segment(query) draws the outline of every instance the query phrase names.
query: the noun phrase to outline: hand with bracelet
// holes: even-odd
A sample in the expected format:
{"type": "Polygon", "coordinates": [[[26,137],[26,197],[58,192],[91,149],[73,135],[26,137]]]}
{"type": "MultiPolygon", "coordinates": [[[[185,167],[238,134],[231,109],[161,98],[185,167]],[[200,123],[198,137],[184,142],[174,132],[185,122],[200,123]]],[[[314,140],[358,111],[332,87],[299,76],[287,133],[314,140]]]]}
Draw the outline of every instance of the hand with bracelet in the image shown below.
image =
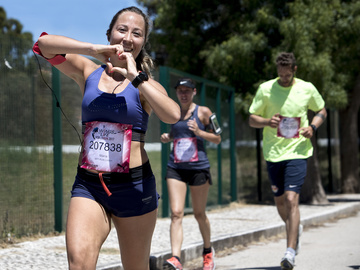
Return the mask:
{"type": "Polygon", "coordinates": [[[307,127],[303,127],[299,129],[300,132],[302,136],[303,136],[306,138],[310,138],[315,135],[316,132],[318,127],[322,124],[326,117],[327,113],[325,108],[323,108],[323,109],[316,113],[312,120],[311,124],[307,127]]]}

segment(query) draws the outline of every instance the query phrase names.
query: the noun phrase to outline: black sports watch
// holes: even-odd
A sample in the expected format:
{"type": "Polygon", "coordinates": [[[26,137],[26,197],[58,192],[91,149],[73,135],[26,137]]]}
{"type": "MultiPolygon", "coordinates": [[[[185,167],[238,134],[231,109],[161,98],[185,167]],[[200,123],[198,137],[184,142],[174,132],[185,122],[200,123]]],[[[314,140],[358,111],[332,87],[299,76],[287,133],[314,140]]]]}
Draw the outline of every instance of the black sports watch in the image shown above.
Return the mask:
{"type": "Polygon", "coordinates": [[[133,81],[132,80],[132,84],[136,89],[142,82],[147,81],[148,81],[149,78],[146,72],[142,71],[143,72],[140,72],[138,76],[137,75],[133,81]]]}

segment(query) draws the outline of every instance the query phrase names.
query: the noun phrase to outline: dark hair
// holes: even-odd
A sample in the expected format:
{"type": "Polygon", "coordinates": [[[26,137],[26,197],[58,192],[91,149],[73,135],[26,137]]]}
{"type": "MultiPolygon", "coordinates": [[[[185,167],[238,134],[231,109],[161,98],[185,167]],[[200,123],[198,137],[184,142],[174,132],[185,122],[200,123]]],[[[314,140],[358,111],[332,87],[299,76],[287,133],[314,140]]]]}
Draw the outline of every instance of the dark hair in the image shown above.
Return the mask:
{"type": "Polygon", "coordinates": [[[291,66],[291,67],[293,70],[296,65],[296,61],[295,57],[293,53],[280,52],[277,57],[276,60],[276,66],[291,66]]]}
{"type": "Polygon", "coordinates": [[[112,19],[112,20],[106,33],[109,42],[112,29],[114,26],[118,18],[122,13],[127,12],[132,12],[142,16],[144,20],[145,24],[145,36],[144,45],[139,54],[137,58],[135,59],[137,67],[138,70],[145,71],[150,77],[151,75],[151,71],[154,67],[153,61],[145,49],[145,45],[149,43],[148,42],[149,35],[151,31],[151,21],[149,17],[142,11],[138,8],[134,6],[130,6],[132,7],[125,8],[117,12],[112,19]]]}

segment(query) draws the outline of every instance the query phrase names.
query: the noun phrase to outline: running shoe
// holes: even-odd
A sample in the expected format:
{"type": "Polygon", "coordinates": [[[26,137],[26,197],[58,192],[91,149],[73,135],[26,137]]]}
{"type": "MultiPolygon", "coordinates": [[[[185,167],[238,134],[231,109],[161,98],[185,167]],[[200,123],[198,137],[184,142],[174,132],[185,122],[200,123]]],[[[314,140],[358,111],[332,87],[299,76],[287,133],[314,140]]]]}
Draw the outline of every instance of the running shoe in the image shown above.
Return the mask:
{"type": "Polygon", "coordinates": [[[173,257],[171,257],[171,258],[165,261],[163,265],[163,270],[182,270],[183,268],[181,264],[177,258],[173,257]]]}
{"type": "Polygon", "coordinates": [[[281,269],[284,270],[292,270],[294,268],[295,264],[295,257],[292,253],[287,251],[281,261],[281,269]]]}
{"type": "Polygon", "coordinates": [[[300,238],[303,231],[303,225],[301,224],[300,223],[299,227],[297,239],[297,242],[295,252],[296,252],[295,255],[297,255],[300,251],[301,245],[300,238]]]}
{"type": "Polygon", "coordinates": [[[214,262],[215,252],[213,248],[212,247],[212,252],[207,254],[203,255],[203,270],[214,270],[215,268],[215,260],[214,262]]]}

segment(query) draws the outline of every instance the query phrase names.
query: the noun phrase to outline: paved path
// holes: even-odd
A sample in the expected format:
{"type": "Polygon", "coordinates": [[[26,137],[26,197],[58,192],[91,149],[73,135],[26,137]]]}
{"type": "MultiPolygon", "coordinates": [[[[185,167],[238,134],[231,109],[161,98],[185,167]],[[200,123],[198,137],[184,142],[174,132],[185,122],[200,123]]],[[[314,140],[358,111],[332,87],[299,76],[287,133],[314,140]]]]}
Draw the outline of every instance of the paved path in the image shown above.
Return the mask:
{"type": "MultiPolygon", "coordinates": [[[[220,250],[237,245],[249,243],[284,232],[284,226],[274,205],[251,205],[234,203],[227,207],[213,210],[208,212],[212,230],[212,240],[215,250],[220,250]]],[[[64,235],[53,237],[47,237],[34,241],[22,242],[4,249],[0,249],[0,270],[21,270],[34,269],[38,270],[67,269],[67,264],[64,235]]],[[[302,223],[305,227],[315,224],[321,224],[335,217],[346,216],[360,210],[360,194],[341,196],[329,196],[330,203],[326,205],[300,205],[302,223]]],[[[164,260],[171,255],[169,234],[170,218],[159,218],[154,233],[151,251],[151,269],[160,268],[164,260]]],[[[186,215],[183,222],[184,236],[182,258],[185,262],[201,257],[202,247],[202,242],[196,221],[192,215],[186,215]]],[[[99,258],[97,270],[121,269],[121,264],[116,233],[113,229],[102,248],[99,258]]]]}
{"type": "MultiPolygon", "coordinates": [[[[352,216],[333,221],[327,222],[322,225],[309,227],[304,230],[301,239],[301,247],[300,252],[296,257],[294,270],[312,270],[316,269],[325,270],[349,270],[360,269],[360,235],[359,231],[360,217],[360,211],[352,216]]],[[[283,233],[280,237],[276,237],[253,243],[245,248],[241,247],[229,249],[218,253],[216,257],[216,270],[281,270],[280,261],[285,251],[286,241],[283,233]]],[[[184,270],[190,270],[200,269],[201,261],[198,259],[184,265],[184,270]]]]}

